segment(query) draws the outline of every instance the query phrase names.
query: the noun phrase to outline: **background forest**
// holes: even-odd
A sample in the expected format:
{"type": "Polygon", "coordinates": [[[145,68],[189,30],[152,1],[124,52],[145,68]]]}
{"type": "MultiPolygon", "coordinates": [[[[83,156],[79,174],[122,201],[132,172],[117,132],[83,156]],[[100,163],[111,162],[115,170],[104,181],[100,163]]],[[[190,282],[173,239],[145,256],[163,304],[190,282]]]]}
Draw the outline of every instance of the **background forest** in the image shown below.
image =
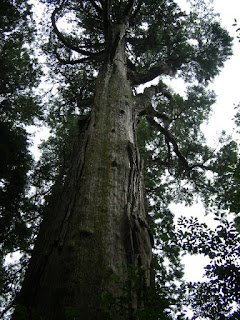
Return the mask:
{"type": "MultiPolygon", "coordinates": [[[[150,97],[154,107],[149,114],[140,109],[137,132],[138,145],[144,164],[146,207],[149,214],[149,223],[153,239],[155,287],[144,312],[139,314],[139,319],[240,319],[240,268],[239,264],[240,230],[240,188],[240,164],[238,143],[224,131],[214,149],[208,145],[202,131],[203,124],[208,121],[217,96],[208,87],[232,54],[231,44],[233,40],[221,25],[211,6],[203,1],[192,1],[192,11],[188,16],[173,0],[161,1],[161,24],[152,20],[153,11],[160,6],[158,1],[140,1],[147,11],[145,22],[138,18],[128,35],[128,53],[130,69],[135,71],[150,70],[155,61],[167,59],[175,73],[174,77],[183,79],[186,85],[184,95],[176,92],[169,79],[174,76],[165,74],[157,78],[153,84],[138,88],[144,82],[136,78],[133,92],[136,97],[143,95],[150,97]],[[186,254],[208,256],[209,262],[205,269],[205,279],[198,282],[187,282],[184,277],[184,268],[180,258],[186,254]],[[194,216],[190,218],[182,216],[177,219],[171,210],[172,205],[180,203],[189,206],[198,201],[202,202],[207,213],[214,217],[216,227],[212,228],[194,216]]],[[[14,300],[20,289],[45,210],[57,189],[58,184],[64,182],[71,164],[74,142],[90,111],[89,105],[93,95],[100,63],[97,59],[77,64],[70,62],[79,57],[71,52],[77,45],[77,38],[83,31],[85,47],[79,55],[88,47],[92,54],[103,50],[103,42],[88,16],[82,23],[82,32],[70,11],[58,15],[58,31],[53,13],[62,1],[47,1],[3,0],[0,9],[0,210],[0,318],[9,320],[15,306],[14,300]],[[40,158],[35,158],[30,151],[32,138],[30,133],[33,129],[46,130],[49,138],[40,145],[40,158]],[[64,34],[73,48],[66,48],[59,32],[64,34]]],[[[117,312],[125,310],[126,300],[114,301],[117,312]]],[[[92,6],[97,11],[99,1],[83,1],[87,8],[92,6]]],[[[239,128],[240,112],[236,105],[235,125],[239,128]]],[[[121,284],[124,297],[128,298],[125,284],[121,284]]],[[[127,270],[132,280],[136,275],[134,270],[127,270]]],[[[129,1],[115,1],[121,9],[121,4],[129,1]]],[[[74,1],[69,1],[70,5],[74,6],[74,1]]],[[[126,312],[125,319],[130,319],[126,312]]]]}

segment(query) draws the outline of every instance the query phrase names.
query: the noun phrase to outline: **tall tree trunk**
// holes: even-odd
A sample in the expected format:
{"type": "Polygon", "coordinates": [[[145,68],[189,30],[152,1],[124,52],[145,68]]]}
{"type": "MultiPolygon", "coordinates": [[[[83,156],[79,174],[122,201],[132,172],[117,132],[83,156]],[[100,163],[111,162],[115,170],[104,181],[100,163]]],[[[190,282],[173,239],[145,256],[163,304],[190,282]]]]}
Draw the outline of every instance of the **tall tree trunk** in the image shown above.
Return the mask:
{"type": "MultiPolygon", "coordinates": [[[[69,307],[72,311],[77,310],[82,320],[101,319],[101,307],[98,298],[108,289],[118,294],[118,290],[111,281],[111,274],[123,276],[120,265],[144,266],[148,270],[151,262],[151,246],[144,204],[142,166],[136,144],[136,118],[134,108],[134,101],[131,88],[127,80],[123,36],[119,41],[99,74],[94,103],[89,120],[83,126],[74,150],[74,159],[63,189],[55,196],[45,215],[26,277],[19,298],[19,304],[25,306],[36,313],[41,320],[66,320],[65,309],[69,307]]],[[[132,307],[136,308],[140,300],[133,296],[132,307]]],[[[16,312],[12,319],[18,319],[16,312]]]]}

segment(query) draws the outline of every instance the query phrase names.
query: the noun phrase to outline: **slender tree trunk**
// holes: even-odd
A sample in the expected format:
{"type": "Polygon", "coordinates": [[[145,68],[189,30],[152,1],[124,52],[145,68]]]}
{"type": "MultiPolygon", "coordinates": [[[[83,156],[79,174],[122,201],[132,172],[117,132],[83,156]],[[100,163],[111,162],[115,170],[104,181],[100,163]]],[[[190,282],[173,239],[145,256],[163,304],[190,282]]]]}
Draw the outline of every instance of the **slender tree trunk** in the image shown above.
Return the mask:
{"type": "MultiPolygon", "coordinates": [[[[136,118],[134,110],[134,101],[131,88],[127,79],[123,38],[120,38],[118,45],[99,73],[94,103],[89,120],[84,124],[74,149],[74,159],[64,186],[49,206],[45,215],[30,264],[19,299],[19,304],[25,306],[39,316],[35,319],[50,320],[63,320],[68,319],[65,314],[66,307],[80,315],[79,319],[101,319],[102,309],[98,299],[108,288],[117,294],[118,290],[111,281],[111,274],[123,276],[120,265],[144,266],[148,270],[151,262],[151,246],[144,204],[142,166],[136,144],[136,118]]],[[[132,307],[136,308],[139,301],[136,296],[132,302],[132,307]]],[[[15,311],[14,319],[19,319],[15,311]]]]}

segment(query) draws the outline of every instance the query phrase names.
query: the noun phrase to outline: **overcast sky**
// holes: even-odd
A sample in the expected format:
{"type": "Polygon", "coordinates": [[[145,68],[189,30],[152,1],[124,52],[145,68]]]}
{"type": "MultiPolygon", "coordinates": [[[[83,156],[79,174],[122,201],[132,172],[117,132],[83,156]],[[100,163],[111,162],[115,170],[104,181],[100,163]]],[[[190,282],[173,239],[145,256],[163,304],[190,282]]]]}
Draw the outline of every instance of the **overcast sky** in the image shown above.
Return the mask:
{"type": "Polygon", "coordinates": [[[231,132],[233,125],[232,119],[234,115],[234,105],[238,105],[240,101],[240,44],[239,39],[237,39],[236,27],[232,27],[235,18],[239,21],[239,28],[240,26],[240,0],[215,0],[214,5],[216,12],[219,12],[222,24],[229,32],[234,39],[234,55],[226,62],[224,67],[221,73],[215,80],[213,84],[213,88],[217,94],[217,102],[214,107],[214,114],[211,121],[209,123],[209,129],[214,129],[220,132],[222,128],[227,130],[231,132]]]}
{"type": "MultiPolygon", "coordinates": [[[[220,74],[214,81],[211,87],[217,94],[217,100],[213,108],[213,113],[211,118],[208,123],[204,128],[205,133],[208,143],[214,146],[216,144],[217,138],[223,129],[230,133],[234,134],[234,137],[239,138],[235,131],[233,118],[234,116],[234,106],[240,104],[240,44],[239,39],[237,39],[236,27],[233,27],[234,19],[238,19],[238,27],[240,27],[240,0],[213,0],[215,12],[219,13],[222,25],[227,29],[232,37],[234,37],[234,47],[233,45],[234,54],[225,64],[223,69],[220,74]]],[[[206,258],[199,256],[185,256],[183,262],[185,265],[185,278],[191,281],[197,281],[201,279],[204,271],[204,267],[208,261],[206,258]]],[[[176,215],[194,216],[198,216],[200,221],[205,222],[214,227],[214,223],[211,216],[204,216],[204,207],[200,204],[196,204],[188,209],[183,205],[174,205],[170,207],[176,215]]],[[[178,0],[179,4],[184,4],[186,0],[178,0]]]]}

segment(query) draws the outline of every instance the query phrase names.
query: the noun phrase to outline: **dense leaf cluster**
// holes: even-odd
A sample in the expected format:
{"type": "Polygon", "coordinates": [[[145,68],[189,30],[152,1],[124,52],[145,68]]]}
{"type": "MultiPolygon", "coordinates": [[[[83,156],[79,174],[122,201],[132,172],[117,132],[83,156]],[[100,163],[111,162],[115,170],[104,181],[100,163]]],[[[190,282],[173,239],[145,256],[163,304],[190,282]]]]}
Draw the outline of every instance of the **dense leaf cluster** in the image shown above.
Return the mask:
{"type": "Polygon", "coordinates": [[[31,6],[25,1],[14,1],[2,0],[0,10],[0,133],[1,137],[0,148],[0,260],[0,287],[3,305],[5,300],[9,300],[12,292],[14,296],[15,291],[19,285],[19,279],[23,276],[18,273],[19,265],[12,268],[5,266],[4,261],[5,255],[20,249],[22,250],[28,248],[32,240],[32,231],[29,227],[28,221],[35,218],[32,214],[31,203],[26,195],[29,185],[28,172],[32,167],[33,161],[29,151],[29,143],[26,130],[26,125],[33,124],[34,120],[41,115],[40,106],[32,89],[38,85],[40,72],[36,60],[33,56],[30,46],[34,38],[34,33],[33,24],[31,18],[31,6]]]}
{"type": "Polygon", "coordinates": [[[179,226],[178,237],[182,243],[181,246],[184,251],[193,254],[203,254],[207,256],[211,259],[209,264],[205,268],[205,275],[208,279],[206,282],[188,283],[188,293],[186,305],[190,305],[194,311],[194,319],[200,317],[214,319],[236,319],[239,315],[240,293],[240,272],[239,259],[240,237],[239,233],[236,229],[233,222],[229,223],[226,219],[221,219],[219,224],[213,232],[205,223],[199,223],[196,217],[188,220],[182,217],[179,221],[179,226]]]}

